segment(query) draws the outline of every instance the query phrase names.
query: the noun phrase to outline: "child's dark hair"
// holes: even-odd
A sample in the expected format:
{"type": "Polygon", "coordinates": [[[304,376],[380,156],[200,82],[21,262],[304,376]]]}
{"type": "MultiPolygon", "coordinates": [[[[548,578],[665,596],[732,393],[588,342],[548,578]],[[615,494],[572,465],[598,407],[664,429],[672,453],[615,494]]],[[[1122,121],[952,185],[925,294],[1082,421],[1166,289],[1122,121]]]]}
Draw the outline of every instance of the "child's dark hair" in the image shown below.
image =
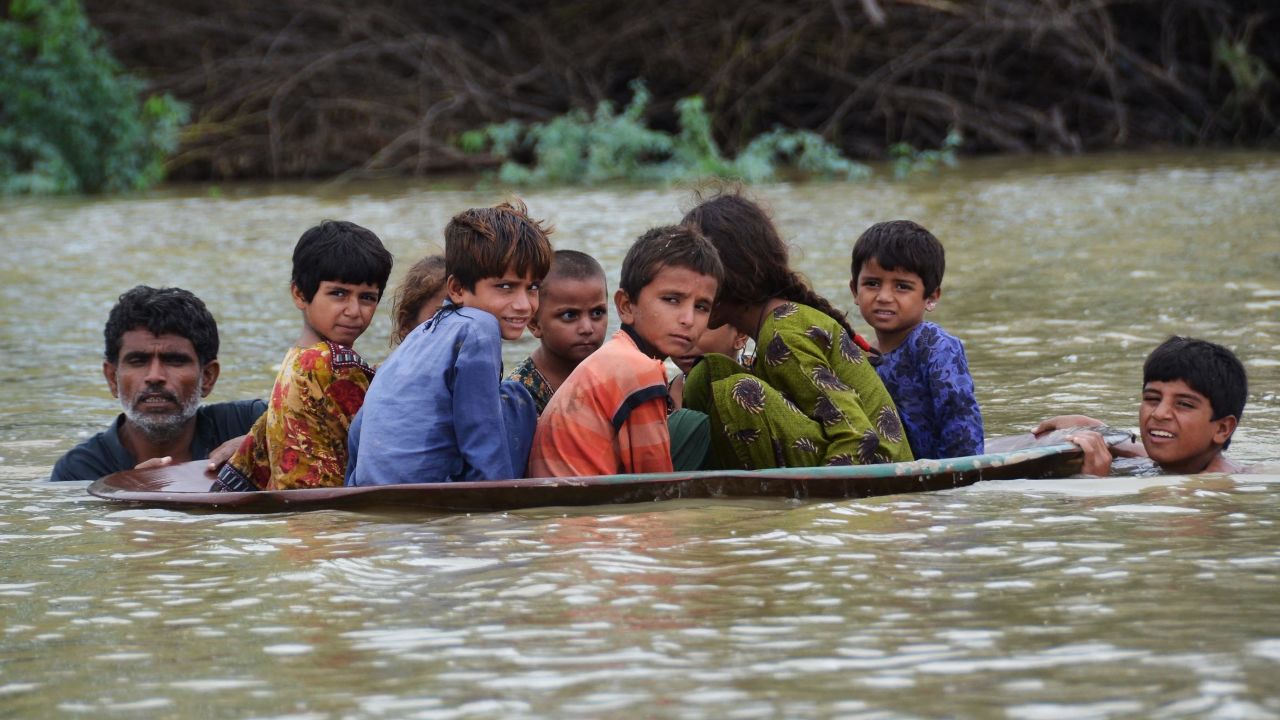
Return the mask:
{"type": "Polygon", "coordinates": [[[446,266],[450,275],[457,278],[465,289],[473,291],[477,281],[483,278],[502,276],[510,267],[522,276],[529,275],[539,281],[544,278],[551,264],[553,252],[548,237],[554,231],[551,227],[529,217],[525,204],[517,199],[491,208],[474,208],[466,210],[453,217],[445,229],[446,266]]]}
{"type": "Polygon", "coordinates": [[[189,291],[179,288],[157,288],[139,285],[121,295],[111,310],[104,331],[104,359],[113,365],[118,364],[123,334],[134,329],[146,329],[154,335],[172,334],[187,338],[194,347],[199,362],[202,367],[218,357],[219,339],[216,322],[204,303],[189,291]]]}
{"type": "Polygon", "coordinates": [[[656,227],[645,232],[632,245],[623,261],[619,286],[633,301],[637,299],[642,289],[649,284],[664,267],[680,267],[715,278],[718,287],[723,283],[724,269],[715,246],[694,227],[681,225],[656,227]]]}
{"type": "Polygon", "coordinates": [[[446,275],[446,264],[444,256],[436,254],[422,258],[409,269],[394,295],[392,316],[393,326],[391,341],[393,345],[402,341],[413,328],[420,310],[427,301],[441,292],[445,285],[446,275]]]}
{"type": "Polygon", "coordinates": [[[575,280],[586,280],[599,279],[605,282],[606,276],[603,268],[597,260],[588,254],[577,250],[556,250],[550,267],[544,279],[544,288],[552,281],[556,279],[575,280]]]}
{"type": "MultiPolygon", "coordinates": [[[[1148,356],[1143,366],[1143,383],[1183,381],[1192,389],[1208,398],[1212,409],[1212,421],[1228,416],[1241,417],[1247,398],[1247,376],[1244,366],[1234,353],[1221,345],[1202,340],[1178,336],[1173,336],[1154,349],[1148,356]]],[[[1229,438],[1223,445],[1224,451],[1230,444],[1229,438]]]]}
{"type": "Polygon", "coordinates": [[[920,276],[924,286],[924,296],[928,297],[940,286],[945,268],[945,252],[943,246],[931,232],[917,223],[907,220],[897,220],[875,224],[862,233],[855,243],[852,251],[851,278],[856,282],[861,268],[868,260],[874,260],[882,268],[888,271],[895,270],[914,273],[920,276]]]}
{"type": "Polygon", "coordinates": [[[292,282],[299,290],[305,301],[312,301],[322,281],[333,281],[352,284],[372,284],[384,291],[394,260],[375,233],[361,226],[347,221],[326,220],[303,233],[295,245],[292,258],[292,282]]]}
{"type": "Polygon", "coordinates": [[[811,289],[804,278],[790,269],[787,248],[765,210],[736,189],[719,192],[709,199],[703,200],[685,215],[683,223],[696,227],[715,245],[724,266],[724,278],[717,301],[749,305],[761,305],[774,298],[781,298],[813,307],[838,321],[852,337],[856,336],[845,315],[811,289]]]}

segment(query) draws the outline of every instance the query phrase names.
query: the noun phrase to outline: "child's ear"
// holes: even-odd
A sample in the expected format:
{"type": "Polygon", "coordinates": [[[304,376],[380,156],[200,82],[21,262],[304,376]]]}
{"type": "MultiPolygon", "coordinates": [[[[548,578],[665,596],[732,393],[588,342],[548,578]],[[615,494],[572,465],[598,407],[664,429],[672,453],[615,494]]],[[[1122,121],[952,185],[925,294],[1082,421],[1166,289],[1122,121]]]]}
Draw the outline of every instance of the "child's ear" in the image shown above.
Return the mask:
{"type": "Polygon", "coordinates": [[[305,310],[310,303],[305,298],[302,292],[296,283],[291,283],[290,289],[292,298],[298,310],[305,310]]]}
{"type": "Polygon", "coordinates": [[[634,320],[634,310],[631,298],[623,289],[619,288],[615,293],[614,300],[615,304],[620,320],[624,324],[632,324],[634,320]]]}
{"type": "Polygon", "coordinates": [[[857,286],[857,278],[855,277],[849,281],[849,288],[852,295],[855,301],[856,305],[858,297],[857,286]]]}
{"type": "Polygon", "coordinates": [[[528,321],[527,325],[530,332],[536,339],[541,339],[542,335],[542,330],[538,321],[538,313],[535,311],[528,321]]]}
{"type": "Polygon", "coordinates": [[[1231,415],[1227,415],[1213,422],[1214,427],[1213,442],[1220,447],[1229,440],[1238,424],[1238,417],[1231,415]]]}
{"type": "Polygon", "coordinates": [[[936,287],[932,293],[925,297],[925,305],[926,311],[930,311],[934,310],[941,294],[941,286],[936,287]]]}
{"type": "Polygon", "coordinates": [[[451,274],[446,279],[446,287],[448,298],[456,304],[462,304],[463,298],[464,287],[460,280],[455,275],[451,274]]]}

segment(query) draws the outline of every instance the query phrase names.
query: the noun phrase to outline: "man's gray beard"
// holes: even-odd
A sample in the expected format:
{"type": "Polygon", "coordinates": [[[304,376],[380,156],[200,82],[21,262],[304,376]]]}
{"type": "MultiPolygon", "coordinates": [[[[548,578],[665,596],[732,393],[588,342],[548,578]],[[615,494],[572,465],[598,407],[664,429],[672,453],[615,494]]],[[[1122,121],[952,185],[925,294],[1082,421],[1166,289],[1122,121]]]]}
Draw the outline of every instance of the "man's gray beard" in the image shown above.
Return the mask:
{"type": "Polygon", "coordinates": [[[178,413],[163,415],[141,412],[130,405],[128,400],[121,399],[126,417],[139,428],[145,437],[154,444],[164,444],[177,439],[181,434],[187,422],[195,416],[200,403],[199,393],[194,392],[183,404],[181,409],[178,413]]]}

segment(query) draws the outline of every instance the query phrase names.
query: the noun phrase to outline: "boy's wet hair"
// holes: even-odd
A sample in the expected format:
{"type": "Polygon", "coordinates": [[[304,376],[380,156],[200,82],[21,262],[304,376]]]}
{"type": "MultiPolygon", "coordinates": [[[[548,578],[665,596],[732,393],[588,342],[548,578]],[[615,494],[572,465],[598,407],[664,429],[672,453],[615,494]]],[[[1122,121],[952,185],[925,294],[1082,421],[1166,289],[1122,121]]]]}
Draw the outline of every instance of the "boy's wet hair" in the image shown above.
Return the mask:
{"type": "Polygon", "coordinates": [[[293,252],[291,281],[299,290],[305,301],[312,302],[321,282],[328,281],[359,285],[368,284],[377,286],[380,292],[384,290],[392,268],[393,258],[376,234],[362,226],[346,221],[326,220],[308,230],[298,239],[293,252]]]}
{"type": "Polygon", "coordinates": [[[445,229],[446,264],[449,274],[457,278],[465,290],[474,291],[476,282],[482,278],[501,277],[510,268],[522,276],[531,276],[540,282],[545,276],[551,264],[553,252],[548,237],[554,231],[551,227],[529,217],[525,204],[517,199],[509,203],[504,202],[494,207],[468,209],[454,216],[445,229]]]}
{"type": "Polygon", "coordinates": [[[202,367],[218,357],[219,339],[216,322],[204,303],[189,291],[179,288],[157,288],[139,285],[121,295],[111,310],[104,331],[104,359],[113,365],[118,364],[123,334],[136,329],[146,329],[154,335],[172,334],[188,339],[194,347],[199,363],[202,367]]]}
{"type": "Polygon", "coordinates": [[[683,223],[698,228],[717,249],[724,267],[724,278],[717,301],[745,305],[760,305],[776,297],[797,302],[814,308],[834,319],[853,337],[855,334],[845,315],[812,289],[804,278],[790,269],[788,249],[766,211],[757,203],[747,198],[738,187],[717,189],[709,199],[698,196],[699,203],[684,216],[683,223]]]}
{"type": "Polygon", "coordinates": [[[399,343],[413,328],[419,312],[425,303],[440,292],[444,287],[447,276],[445,257],[437,254],[422,258],[409,269],[395,293],[393,303],[393,319],[394,327],[391,338],[392,344],[399,343]]]}
{"type": "Polygon", "coordinates": [[[589,280],[598,279],[607,284],[604,269],[597,260],[588,254],[577,250],[556,250],[551,265],[544,279],[544,289],[548,284],[557,279],[572,280],[589,280]]]}
{"type": "Polygon", "coordinates": [[[915,273],[920,276],[924,286],[924,296],[928,297],[940,286],[945,268],[945,252],[943,246],[933,234],[921,225],[908,220],[896,220],[876,224],[865,230],[855,243],[852,251],[851,278],[856,282],[861,268],[868,260],[873,260],[886,271],[899,271],[915,273]]]}
{"type": "MultiPolygon", "coordinates": [[[[1173,336],[1154,349],[1148,356],[1143,366],[1143,383],[1182,381],[1193,390],[1209,399],[1212,410],[1212,421],[1228,416],[1241,417],[1247,398],[1247,376],[1244,366],[1232,351],[1216,343],[1187,337],[1173,336]]],[[[1223,445],[1223,451],[1231,444],[1229,438],[1223,445]]]]}
{"type": "Polygon", "coordinates": [[[652,228],[640,236],[632,245],[623,261],[619,286],[633,301],[637,299],[642,289],[649,284],[664,267],[681,267],[716,279],[718,289],[723,282],[724,271],[721,259],[714,245],[693,226],[679,225],[652,228]]]}

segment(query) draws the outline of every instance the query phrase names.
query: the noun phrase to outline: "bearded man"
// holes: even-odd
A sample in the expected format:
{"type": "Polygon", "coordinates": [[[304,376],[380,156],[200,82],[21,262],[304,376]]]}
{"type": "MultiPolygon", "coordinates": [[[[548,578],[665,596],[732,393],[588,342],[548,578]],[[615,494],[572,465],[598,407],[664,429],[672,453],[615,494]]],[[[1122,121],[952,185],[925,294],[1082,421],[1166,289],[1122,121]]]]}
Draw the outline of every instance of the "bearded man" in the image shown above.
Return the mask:
{"type": "Polygon", "coordinates": [[[111,311],[104,330],[105,347],[103,373],[113,397],[119,398],[124,410],[109,427],[70,450],[54,466],[50,480],[93,480],[119,470],[209,458],[225,460],[267,406],[260,399],[200,405],[200,400],[212,391],[221,370],[217,358],[219,343],[216,322],[202,301],[190,292],[179,288],[154,288],[140,285],[123,294],[111,311]]]}

